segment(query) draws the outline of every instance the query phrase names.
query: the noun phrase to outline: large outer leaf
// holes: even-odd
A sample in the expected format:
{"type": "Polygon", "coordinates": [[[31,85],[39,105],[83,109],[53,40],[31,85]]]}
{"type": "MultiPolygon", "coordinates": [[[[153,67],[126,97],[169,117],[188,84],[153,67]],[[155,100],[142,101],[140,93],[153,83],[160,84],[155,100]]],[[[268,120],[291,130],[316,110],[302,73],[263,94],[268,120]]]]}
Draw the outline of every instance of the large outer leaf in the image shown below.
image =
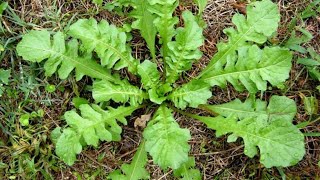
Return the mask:
{"type": "Polygon", "coordinates": [[[238,53],[238,58],[234,57],[229,57],[226,62],[218,61],[215,65],[216,70],[206,73],[201,79],[213,86],[218,85],[216,86],[225,87],[228,81],[239,91],[241,91],[245,88],[250,92],[254,93],[260,90],[266,90],[268,82],[275,86],[283,82],[288,78],[291,67],[292,54],[289,50],[277,47],[273,47],[271,48],[267,47],[261,50],[255,45],[252,46],[239,48],[238,53]]]}
{"type": "Polygon", "coordinates": [[[136,68],[138,61],[132,57],[130,47],[126,43],[126,34],[118,29],[113,25],[109,25],[107,21],[103,20],[98,24],[95,19],[81,19],[77,21],[77,22],[70,26],[69,34],[73,37],[81,40],[83,48],[86,52],[90,52],[95,51],[101,59],[101,65],[118,70],[125,67],[128,67],[129,71],[136,74],[136,68]]]}
{"type": "Polygon", "coordinates": [[[285,97],[273,96],[267,108],[266,103],[259,100],[255,101],[247,101],[242,103],[237,100],[233,102],[219,106],[206,106],[211,110],[222,114],[222,116],[214,117],[204,117],[192,115],[192,117],[197,119],[207,124],[209,128],[215,129],[217,136],[233,133],[228,139],[229,142],[234,142],[238,137],[242,137],[245,144],[245,148],[244,152],[247,156],[252,157],[258,153],[257,147],[259,147],[260,155],[260,161],[268,168],[276,166],[280,166],[285,167],[294,165],[302,159],[305,153],[304,144],[304,137],[297,127],[292,124],[292,119],[296,111],[296,108],[292,100],[285,97]]]}
{"type": "Polygon", "coordinates": [[[177,34],[174,41],[168,43],[169,53],[168,51],[168,56],[165,60],[168,65],[166,70],[167,82],[172,83],[176,81],[179,76],[181,72],[188,70],[192,67],[193,60],[197,60],[202,57],[202,52],[198,48],[204,43],[204,38],[202,33],[202,29],[197,23],[195,16],[189,11],[184,11],[182,15],[185,23],[185,28],[177,28],[177,34]]]}
{"type": "Polygon", "coordinates": [[[187,141],[191,139],[190,132],[186,129],[181,129],[171,114],[171,110],[163,105],[158,109],[153,118],[148,124],[147,128],[144,131],[143,135],[146,141],[146,151],[150,153],[153,158],[154,162],[164,169],[170,167],[176,169],[180,167],[184,162],[188,161],[188,154],[190,147],[187,141]]]}
{"type": "Polygon", "coordinates": [[[232,22],[236,25],[237,29],[236,31],[234,28],[225,29],[224,31],[228,36],[230,40],[226,43],[218,43],[218,51],[212,59],[209,64],[201,73],[198,77],[199,78],[203,76],[208,73],[210,73],[215,70],[218,66],[227,62],[229,58],[235,59],[237,49],[250,43],[246,41],[252,41],[261,44],[267,41],[267,37],[271,36],[277,30],[278,24],[280,20],[280,15],[278,11],[277,5],[269,0],[264,0],[252,3],[247,6],[247,20],[242,14],[237,14],[233,17],[232,22]]]}
{"type": "Polygon", "coordinates": [[[131,163],[132,164],[125,164],[121,166],[122,174],[120,170],[113,171],[108,177],[114,180],[135,180],[146,179],[150,179],[150,176],[148,172],[144,167],[147,163],[148,159],[147,158],[147,153],[145,150],[145,142],[142,142],[139,147],[135,154],[131,163]]]}
{"type": "Polygon", "coordinates": [[[240,119],[253,118],[257,117],[271,120],[278,119],[287,120],[285,121],[291,122],[295,115],[297,111],[296,105],[294,101],[284,96],[272,96],[269,101],[268,107],[267,102],[257,99],[257,100],[250,98],[243,103],[238,99],[228,103],[217,105],[203,105],[200,107],[210,111],[221,115],[227,117],[231,115],[234,115],[240,119]]]}
{"type": "Polygon", "coordinates": [[[187,106],[196,108],[198,105],[202,104],[206,104],[208,99],[212,96],[212,94],[210,90],[210,85],[200,80],[193,80],[179,88],[175,90],[169,95],[169,99],[173,101],[176,107],[183,109],[185,109],[187,106]]]}
{"type": "Polygon", "coordinates": [[[208,127],[216,130],[217,136],[219,136],[230,133],[233,133],[232,138],[228,137],[233,141],[238,136],[243,138],[245,144],[245,148],[244,152],[247,156],[252,157],[257,154],[257,147],[259,147],[260,153],[260,160],[267,168],[279,166],[285,167],[294,165],[298,163],[303,157],[305,153],[304,144],[304,137],[297,127],[296,127],[291,123],[285,120],[281,119],[276,119],[272,121],[268,121],[267,119],[259,118],[256,119],[252,118],[244,119],[238,122],[236,117],[229,117],[225,118],[221,116],[213,118],[213,117],[201,117],[197,118],[208,125],[208,127]]]}
{"type": "Polygon", "coordinates": [[[157,17],[147,9],[151,6],[150,5],[147,0],[133,0],[131,5],[134,7],[134,10],[130,12],[130,16],[134,17],[137,20],[132,23],[132,27],[136,29],[140,29],[141,35],[145,40],[146,41],[151,54],[154,60],[156,58],[155,51],[155,40],[157,32],[157,30],[155,26],[154,21],[157,17]]]}
{"type": "Polygon", "coordinates": [[[130,104],[134,106],[142,103],[144,99],[148,99],[148,95],[143,91],[137,87],[132,85],[128,82],[126,80],[120,81],[117,82],[117,84],[107,81],[102,80],[100,81],[95,81],[93,84],[93,88],[92,93],[93,97],[96,101],[97,102],[108,101],[111,99],[115,101],[116,102],[126,103],[126,102],[130,101],[130,104]]]}
{"type": "Polygon", "coordinates": [[[43,30],[41,31],[30,31],[28,34],[24,35],[22,40],[17,46],[17,53],[21,56],[26,60],[33,62],[40,62],[48,58],[44,66],[45,72],[47,76],[51,76],[57,69],[60,64],[58,72],[60,78],[63,79],[67,78],[67,77],[74,68],[76,71],[77,80],[81,79],[83,75],[87,75],[93,78],[104,79],[110,81],[115,81],[115,78],[111,76],[109,72],[103,68],[89,57],[80,57],[78,54],[78,44],[76,40],[71,40],[66,47],[65,42],[65,38],[63,33],[59,32],[55,34],[52,42],[48,31],[43,30]]]}
{"type": "Polygon", "coordinates": [[[98,106],[94,105],[92,107],[86,104],[80,106],[81,116],[74,111],[70,111],[66,112],[64,116],[67,122],[70,127],[64,129],[62,134],[57,141],[56,148],[56,152],[59,157],[69,165],[73,164],[76,158],[76,154],[80,153],[82,149],[82,143],[89,145],[98,146],[99,140],[104,141],[116,141],[120,140],[120,135],[123,129],[117,124],[117,120],[126,125],[126,122],[125,116],[131,115],[131,113],[139,107],[120,107],[116,109],[111,108],[107,111],[102,110],[98,106]]]}

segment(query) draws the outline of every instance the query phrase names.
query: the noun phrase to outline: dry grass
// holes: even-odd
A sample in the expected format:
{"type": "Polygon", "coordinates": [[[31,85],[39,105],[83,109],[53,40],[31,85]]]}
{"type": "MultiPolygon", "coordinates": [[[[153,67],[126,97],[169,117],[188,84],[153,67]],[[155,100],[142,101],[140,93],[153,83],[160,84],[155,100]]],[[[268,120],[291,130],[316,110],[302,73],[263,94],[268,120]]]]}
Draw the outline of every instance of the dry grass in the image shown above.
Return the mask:
{"type": "MultiPolygon", "coordinates": [[[[181,126],[190,130],[193,136],[190,142],[192,149],[190,153],[196,157],[197,166],[203,174],[203,179],[260,179],[273,178],[280,179],[279,171],[275,168],[271,169],[264,169],[257,158],[251,159],[244,155],[241,140],[234,143],[226,143],[226,137],[215,138],[214,131],[207,128],[204,124],[176,113],[176,118],[181,126]]],[[[98,11],[96,6],[86,1],[78,0],[74,1],[60,0],[16,0],[9,3],[15,12],[26,25],[21,27],[11,19],[3,18],[9,33],[5,34],[5,37],[18,36],[30,29],[40,29],[47,28],[54,31],[61,30],[77,19],[82,18],[95,17],[99,19],[105,19],[117,25],[123,24],[127,19],[110,13],[104,10],[98,11]]],[[[57,170],[48,170],[54,175],[55,179],[76,179],[77,171],[83,178],[86,174],[101,171],[98,180],[109,172],[121,166],[122,163],[130,162],[141,138],[141,131],[133,128],[133,120],[145,111],[141,110],[132,116],[128,126],[124,127],[123,138],[122,142],[103,143],[96,149],[89,147],[79,155],[77,163],[70,168],[57,161],[57,170]],[[104,154],[103,160],[98,160],[100,154],[104,154]]],[[[205,67],[217,50],[216,46],[219,41],[223,41],[226,37],[222,31],[227,27],[233,26],[231,22],[232,15],[238,11],[232,5],[236,1],[228,0],[210,0],[204,14],[204,18],[208,25],[204,32],[206,37],[205,44],[201,49],[204,53],[203,58],[186,75],[187,79],[194,76],[205,67]]],[[[90,84],[90,80],[86,79],[76,84],[74,79],[70,78],[59,85],[65,87],[65,91],[52,94],[39,94],[35,92],[28,98],[32,99],[25,107],[32,109],[43,108],[46,112],[41,131],[48,136],[55,127],[63,125],[60,117],[67,110],[72,109],[71,99],[77,91],[84,97],[91,97],[83,91],[86,84],[90,84]],[[41,103],[48,99],[52,100],[50,106],[41,103]]],[[[289,88],[286,95],[295,100],[299,106],[295,123],[306,121],[309,117],[304,111],[303,104],[299,94],[302,93],[308,96],[312,94],[320,97],[320,93],[315,91],[316,83],[308,78],[308,74],[302,70],[301,66],[294,63],[290,78],[287,83],[289,88]]],[[[314,179],[320,176],[320,170],[317,164],[320,159],[320,137],[306,137],[307,156],[296,166],[284,169],[285,174],[292,179],[314,179]]],[[[278,32],[280,40],[287,38],[290,33],[285,30],[292,18],[306,6],[308,1],[295,0],[291,1],[279,0],[278,4],[282,15],[281,26],[278,32]]],[[[245,99],[248,93],[239,93],[230,86],[223,90],[219,88],[213,88],[214,97],[210,99],[210,103],[217,104],[227,102],[236,98],[245,99]]],[[[319,32],[320,22],[319,18],[306,21],[306,28],[316,37],[306,46],[310,45],[320,52],[319,32]]],[[[137,33],[134,33],[133,46],[135,57],[143,59],[148,58],[147,48],[137,33]]],[[[153,179],[174,179],[171,171],[164,172],[150,161],[147,167],[153,179]]],[[[4,97],[0,100],[10,102],[13,111],[19,107],[24,95],[20,94],[16,100],[4,97]]],[[[0,155],[2,152],[3,162],[9,162],[13,159],[8,155],[15,150],[12,146],[4,150],[0,148],[0,155]]],[[[320,123],[317,122],[303,129],[304,132],[320,132],[320,123]]],[[[195,11],[196,7],[191,5],[189,1],[178,7],[177,14],[186,8],[195,11]]],[[[29,66],[24,61],[14,67],[19,78],[23,67],[29,66]]],[[[278,89],[262,93],[263,98],[267,99],[272,94],[282,94],[278,89]]],[[[48,78],[44,83],[59,84],[60,80],[56,78],[48,78]]],[[[10,67],[12,62],[8,57],[2,63],[2,67],[10,67]]],[[[189,110],[194,113],[202,114],[205,112],[189,110]]],[[[53,148],[51,143],[48,148],[53,148]]],[[[43,92],[43,86],[39,92],[43,92]]],[[[2,135],[7,139],[8,135],[2,135]]],[[[32,149],[28,152],[34,153],[32,149]]],[[[181,83],[186,80],[181,79],[181,83]]],[[[39,175],[38,179],[43,179],[39,175]]]]}

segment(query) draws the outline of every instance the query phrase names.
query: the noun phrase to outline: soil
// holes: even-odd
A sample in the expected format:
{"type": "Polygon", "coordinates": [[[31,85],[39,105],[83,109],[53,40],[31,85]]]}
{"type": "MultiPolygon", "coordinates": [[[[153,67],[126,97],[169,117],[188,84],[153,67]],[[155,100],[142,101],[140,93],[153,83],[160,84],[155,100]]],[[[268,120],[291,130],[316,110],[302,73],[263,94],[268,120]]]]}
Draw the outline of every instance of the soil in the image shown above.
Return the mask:
{"type": "MultiPolygon", "coordinates": [[[[70,167],[61,162],[54,154],[54,146],[50,139],[50,133],[56,126],[63,126],[64,122],[61,117],[65,111],[73,109],[72,98],[78,95],[89,98],[92,96],[84,89],[92,82],[88,77],[77,83],[72,77],[62,81],[55,76],[49,78],[45,77],[40,65],[32,65],[20,59],[14,52],[14,47],[24,33],[31,29],[42,29],[46,28],[55,31],[61,30],[77,19],[93,17],[100,19],[106,19],[113,24],[120,25],[129,20],[127,18],[108,12],[85,0],[19,0],[8,1],[12,10],[25,24],[19,25],[16,19],[9,18],[10,14],[7,11],[1,19],[7,32],[3,34],[3,38],[8,39],[12,38],[12,45],[1,61],[1,68],[12,68],[14,80],[10,84],[13,95],[4,95],[1,99],[1,126],[0,136],[3,144],[0,144],[0,161],[19,168],[20,155],[29,154],[39,169],[44,169],[50,173],[54,179],[76,179],[80,177],[88,179],[95,173],[99,174],[92,179],[102,179],[110,172],[120,167],[123,163],[130,162],[141,140],[141,128],[134,128],[134,120],[153,111],[146,108],[134,113],[128,120],[129,124],[123,127],[122,140],[118,142],[102,142],[98,148],[88,147],[78,156],[78,161],[70,167]],[[26,129],[19,126],[19,117],[22,112],[31,112],[41,108],[45,111],[44,118],[37,121],[31,121],[32,127],[26,129]],[[64,88],[64,91],[46,92],[44,84],[54,84],[64,88]],[[30,73],[39,75],[33,79],[28,79],[30,73]],[[22,88],[31,89],[36,86],[36,90],[27,91],[22,88]],[[36,85],[31,85],[27,82],[36,82],[36,85]]],[[[236,143],[227,143],[227,136],[217,138],[214,131],[207,128],[203,123],[176,113],[175,117],[181,127],[189,129],[192,135],[190,155],[195,156],[197,168],[201,171],[204,179],[281,179],[284,173],[288,179],[320,179],[320,136],[305,136],[306,155],[300,163],[292,167],[286,168],[265,168],[259,162],[259,157],[250,158],[243,154],[243,143],[240,138],[236,143]]],[[[233,25],[230,18],[236,13],[245,13],[244,8],[247,3],[228,0],[209,0],[203,16],[207,26],[204,32],[206,38],[205,44],[201,49],[204,55],[178,83],[183,83],[195,76],[203,69],[217,51],[216,44],[227,39],[222,30],[233,25]]],[[[286,82],[287,92],[274,88],[256,96],[267,100],[272,95],[276,94],[288,96],[298,104],[298,112],[294,120],[295,124],[319,118],[319,114],[310,116],[305,112],[302,97],[312,95],[318,98],[319,103],[320,93],[316,88],[320,83],[310,78],[305,68],[301,65],[296,63],[296,58],[305,56],[296,52],[289,80],[286,82]]],[[[274,1],[278,4],[282,17],[276,40],[280,42],[284,41],[291,35],[287,28],[293,18],[307,6],[311,1],[306,0],[274,1]]],[[[218,104],[228,102],[236,98],[244,100],[249,96],[247,92],[237,92],[231,85],[224,89],[212,88],[213,96],[209,101],[210,104],[218,104]]],[[[301,22],[306,29],[312,33],[314,37],[312,41],[303,45],[305,47],[312,47],[320,54],[320,19],[319,15],[301,22]]],[[[139,59],[149,58],[148,50],[139,33],[134,31],[132,44],[134,56],[139,59]]],[[[152,179],[175,179],[171,170],[163,171],[150,160],[147,167],[152,179]]],[[[196,13],[197,7],[193,5],[192,0],[182,1],[176,12],[177,16],[186,8],[196,13]]],[[[305,133],[320,132],[320,122],[317,121],[300,130],[305,133]]],[[[15,168],[17,173],[10,173],[5,171],[2,177],[6,179],[14,175],[18,179],[25,179],[23,171],[15,168]]],[[[44,179],[44,175],[39,170],[33,178],[44,179]]],[[[206,114],[199,110],[189,109],[187,111],[196,114],[206,114]]]]}

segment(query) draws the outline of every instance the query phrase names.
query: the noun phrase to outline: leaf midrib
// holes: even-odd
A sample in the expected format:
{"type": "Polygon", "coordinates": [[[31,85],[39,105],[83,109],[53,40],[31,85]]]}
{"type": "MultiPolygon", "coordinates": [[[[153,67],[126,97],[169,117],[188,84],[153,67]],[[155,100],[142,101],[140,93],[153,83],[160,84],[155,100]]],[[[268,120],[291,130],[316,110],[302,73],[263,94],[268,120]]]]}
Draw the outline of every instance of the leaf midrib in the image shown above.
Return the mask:
{"type": "MultiPolygon", "coordinates": [[[[247,134],[247,136],[251,136],[259,139],[268,141],[276,143],[280,144],[279,143],[279,142],[269,138],[269,139],[258,134],[254,134],[249,132],[245,130],[234,128],[228,123],[223,125],[222,124],[218,125],[221,127],[219,128],[217,128],[216,124],[214,125],[214,129],[222,129],[225,131],[223,132],[232,133],[238,134],[241,138],[244,138],[247,134]]],[[[235,126],[238,127],[239,127],[238,124],[239,121],[237,120],[238,121],[234,122],[235,126]]],[[[284,145],[288,147],[294,148],[293,146],[289,146],[289,145],[285,143],[284,145]]],[[[286,134],[281,134],[281,136],[285,135],[286,134]]],[[[260,145],[258,142],[256,145],[260,145]]],[[[212,119],[208,119],[211,121],[212,121],[212,119]]],[[[200,121],[202,120],[200,119],[199,119],[200,121]]],[[[288,131],[287,134],[289,133],[288,131]]]]}
{"type": "Polygon", "coordinates": [[[283,63],[286,59],[282,60],[284,61],[279,61],[278,60],[283,57],[281,56],[280,56],[274,61],[278,61],[276,64],[271,64],[267,66],[258,68],[251,69],[247,70],[243,70],[232,72],[222,72],[222,74],[211,76],[207,78],[203,78],[204,81],[215,79],[220,78],[218,77],[229,76],[234,76],[235,74],[250,73],[257,71],[261,71],[261,70],[269,68],[273,66],[277,66],[279,64],[283,63]]]}
{"type": "MultiPolygon", "coordinates": [[[[276,115],[289,115],[292,113],[290,112],[281,113],[281,112],[272,113],[265,111],[251,111],[241,110],[230,108],[229,108],[218,106],[213,107],[216,109],[226,110],[235,112],[244,113],[248,113],[256,115],[269,115],[267,116],[276,115]]],[[[209,109],[211,111],[215,111],[210,109],[209,109]]]]}
{"type": "MultiPolygon", "coordinates": [[[[78,35],[78,36],[81,41],[81,37],[87,39],[91,40],[92,41],[98,41],[98,43],[104,44],[107,48],[107,49],[109,48],[110,49],[117,54],[120,58],[124,60],[132,67],[133,67],[133,65],[130,60],[126,57],[119,51],[111,45],[110,44],[105,42],[105,41],[100,40],[102,39],[96,39],[92,38],[79,34],[78,35]]],[[[97,47],[98,46],[93,47],[96,49],[97,47]]]]}
{"type": "Polygon", "coordinates": [[[176,93],[175,95],[174,91],[171,96],[172,97],[180,97],[185,95],[191,93],[204,90],[208,88],[209,87],[204,87],[199,89],[193,90],[192,90],[180,93],[176,93]]]}
{"type": "MultiPolygon", "coordinates": [[[[81,57],[73,58],[62,53],[56,51],[44,49],[32,47],[32,49],[37,50],[45,51],[50,53],[50,57],[49,58],[53,56],[54,53],[56,56],[61,57],[64,59],[68,60],[80,66],[85,69],[88,69],[97,73],[98,74],[100,74],[103,78],[104,76],[106,81],[107,80],[113,82],[114,80],[114,79],[110,77],[105,75],[106,74],[103,74],[95,69],[94,69],[89,66],[84,65],[76,60],[77,58],[82,59],[81,57]]],[[[29,48],[29,46],[20,46],[23,47],[29,48]]],[[[77,67],[76,65],[73,67],[77,67]]],[[[47,57],[46,59],[48,59],[47,57]]]]}
{"type": "Polygon", "coordinates": [[[83,118],[81,115],[80,117],[90,122],[94,122],[91,125],[87,126],[85,130],[80,130],[79,132],[78,130],[79,134],[83,135],[83,133],[86,129],[90,129],[94,127],[99,124],[104,123],[105,123],[110,120],[117,119],[117,117],[125,117],[127,112],[131,112],[132,111],[136,108],[135,107],[132,107],[125,109],[113,114],[110,116],[106,118],[103,118],[106,116],[102,115],[104,114],[98,113],[101,114],[101,120],[97,121],[92,121],[89,119],[83,118]],[[124,116],[122,115],[125,114],[124,116]]]}
{"type": "Polygon", "coordinates": [[[101,95],[105,95],[120,94],[131,95],[140,97],[144,97],[145,93],[143,92],[139,93],[135,93],[126,91],[117,91],[113,92],[110,92],[112,93],[107,92],[101,93],[97,93],[97,94],[101,95]]]}
{"type": "Polygon", "coordinates": [[[142,148],[145,148],[145,142],[143,141],[141,145],[142,146],[137,156],[137,160],[138,161],[134,162],[134,166],[132,172],[134,173],[131,174],[129,179],[132,180],[133,180],[134,174],[135,174],[135,170],[136,170],[139,164],[139,163],[138,159],[139,161],[141,154],[142,156],[143,151],[146,151],[142,148]]]}

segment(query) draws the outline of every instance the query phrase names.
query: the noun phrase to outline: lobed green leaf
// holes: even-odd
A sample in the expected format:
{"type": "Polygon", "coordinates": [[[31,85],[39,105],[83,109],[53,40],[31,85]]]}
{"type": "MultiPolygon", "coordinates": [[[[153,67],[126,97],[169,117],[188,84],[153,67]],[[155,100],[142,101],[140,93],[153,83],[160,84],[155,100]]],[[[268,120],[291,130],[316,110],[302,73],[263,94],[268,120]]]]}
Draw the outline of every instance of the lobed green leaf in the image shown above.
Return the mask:
{"type": "Polygon", "coordinates": [[[219,106],[207,106],[207,108],[215,112],[221,113],[221,115],[217,117],[211,117],[191,116],[205,123],[208,127],[216,130],[217,136],[233,133],[228,137],[228,142],[232,142],[236,141],[238,137],[242,137],[244,141],[245,147],[244,153],[251,158],[258,153],[257,147],[259,147],[260,157],[260,162],[268,168],[281,166],[284,167],[294,165],[302,159],[305,153],[304,142],[304,137],[297,127],[292,124],[292,119],[296,111],[296,107],[292,100],[285,97],[275,96],[270,99],[269,107],[266,107],[266,102],[258,101],[247,101],[242,103],[237,100],[233,102],[219,106]]]}
{"type": "Polygon", "coordinates": [[[80,142],[80,138],[77,134],[76,132],[71,129],[64,129],[57,142],[55,149],[56,149],[56,153],[66,164],[71,165],[76,161],[76,154],[77,154],[81,153],[82,149],[82,145],[80,142]]]}
{"type": "Polygon", "coordinates": [[[65,42],[65,38],[62,32],[59,32],[54,35],[53,40],[51,40],[50,34],[47,30],[35,31],[33,30],[28,33],[24,35],[22,41],[18,44],[16,49],[19,56],[21,56],[26,60],[33,62],[41,62],[46,59],[49,59],[45,62],[44,67],[46,76],[51,76],[59,67],[58,74],[61,79],[66,79],[73,69],[77,70],[76,71],[76,79],[79,80],[85,75],[95,78],[102,79],[110,81],[117,81],[113,76],[111,76],[110,72],[102,67],[93,60],[90,55],[84,56],[79,56],[78,51],[78,42],[75,40],[71,40],[66,46],[65,42]]]}
{"type": "Polygon", "coordinates": [[[202,80],[208,83],[212,86],[226,87],[228,81],[230,83],[235,87],[236,90],[241,91],[245,89],[252,93],[254,93],[260,90],[264,92],[267,88],[267,82],[274,86],[278,85],[283,82],[289,77],[289,73],[291,69],[291,65],[292,55],[290,51],[286,49],[278,47],[266,47],[261,51],[258,46],[254,45],[251,46],[245,46],[238,49],[238,57],[234,56],[230,56],[226,62],[221,61],[217,61],[215,65],[215,70],[207,73],[201,77],[202,80]]]}
{"type": "Polygon", "coordinates": [[[235,100],[230,102],[218,105],[202,105],[201,108],[220,115],[227,117],[233,115],[240,119],[251,118],[256,118],[256,117],[270,120],[271,121],[277,119],[281,119],[285,121],[291,122],[297,112],[297,108],[294,101],[284,96],[272,96],[269,101],[268,106],[266,101],[262,101],[258,99],[256,100],[252,98],[247,99],[243,104],[239,99],[235,99],[235,100]]]}
{"type": "Polygon", "coordinates": [[[122,128],[117,124],[117,120],[123,124],[127,124],[125,117],[130,115],[135,110],[139,108],[134,106],[128,107],[120,107],[116,109],[111,108],[107,111],[102,110],[99,106],[95,105],[91,106],[87,104],[82,104],[79,108],[81,112],[81,116],[74,111],[70,111],[66,112],[64,116],[66,120],[69,127],[63,130],[63,132],[60,136],[57,141],[56,148],[56,152],[59,157],[69,165],[72,165],[76,159],[76,154],[80,153],[83,145],[92,145],[96,147],[98,146],[99,140],[104,141],[119,141],[122,128]]]}
{"type": "Polygon", "coordinates": [[[192,63],[202,57],[202,53],[198,48],[204,43],[204,38],[202,33],[203,29],[198,25],[195,16],[189,11],[184,11],[182,15],[184,20],[185,24],[184,28],[178,28],[177,33],[175,37],[175,41],[168,42],[168,56],[165,60],[167,64],[166,75],[168,83],[174,83],[182,72],[191,69],[192,63]]]}
{"type": "Polygon", "coordinates": [[[154,21],[154,23],[160,36],[160,42],[162,45],[162,52],[165,59],[167,57],[168,47],[167,48],[169,41],[170,43],[172,39],[176,33],[175,28],[174,26],[178,23],[179,19],[177,17],[173,17],[173,14],[179,2],[176,0],[148,0],[148,1],[151,6],[147,9],[151,12],[157,15],[157,17],[154,21]]]}
{"type": "Polygon", "coordinates": [[[80,39],[82,43],[82,50],[89,53],[95,51],[101,60],[101,65],[110,68],[117,70],[127,67],[130,72],[135,73],[137,68],[138,60],[134,59],[131,54],[131,49],[126,43],[126,34],[117,28],[113,25],[109,25],[107,21],[103,20],[99,23],[94,19],[81,19],[72,25],[71,24],[68,34],[75,38],[80,39]]]}
{"type": "Polygon", "coordinates": [[[275,33],[278,27],[278,24],[280,20],[280,13],[278,12],[278,8],[276,4],[269,0],[256,1],[258,2],[250,3],[247,7],[247,19],[244,15],[238,14],[234,15],[232,21],[236,25],[237,29],[236,31],[234,28],[229,28],[224,30],[224,32],[229,38],[227,43],[220,43],[217,45],[218,51],[211,60],[207,66],[201,73],[197,78],[200,78],[208,73],[210,73],[216,69],[220,69],[216,66],[220,66],[220,64],[225,64],[230,58],[235,60],[236,52],[239,48],[249,45],[251,41],[260,44],[266,42],[268,37],[275,33]]]}
{"type": "Polygon", "coordinates": [[[130,101],[130,104],[134,106],[141,104],[143,100],[148,98],[148,95],[143,91],[137,87],[132,85],[127,81],[126,80],[118,81],[118,83],[114,83],[107,81],[104,80],[94,81],[93,86],[92,95],[96,102],[101,102],[105,101],[114,100],[115,102],[124,103],[130,101]]]}
{"type": "Polygon", "coordinates": [[[188,153],[191,147],[188,145],[188,141],[191,138],[189,130],[185,129],[181,129],[178,124],[173,117],[170,109],[168,109],[165,105],[161,105],[155,114],[153,118],[148,124],[143,133],[143,137],[145,138],[146,142],[146,150],[153,158],[154,163],[158,164],[163,170],[169,167],[173,169],[177,169],[184,163],[188,161],[188,153]]]}

